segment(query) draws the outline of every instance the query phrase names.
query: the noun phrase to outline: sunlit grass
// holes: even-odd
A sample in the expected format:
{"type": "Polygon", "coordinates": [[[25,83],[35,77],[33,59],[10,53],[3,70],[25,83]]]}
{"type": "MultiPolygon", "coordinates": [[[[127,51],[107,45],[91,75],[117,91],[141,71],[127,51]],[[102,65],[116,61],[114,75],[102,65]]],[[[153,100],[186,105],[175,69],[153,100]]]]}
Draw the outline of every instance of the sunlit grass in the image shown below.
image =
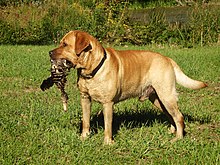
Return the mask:
{"type": "Polygon", "coordinates": [[[114,129],[113,134],[115,142],[114,146],[103,146],[103,117],[101,112],[102,106],[97,103],[93,104],[91,120],[92,133],[91,137],[84,142],[80,140],[81,111],[79,95],[76,83],[76,74],[73,69],[68,77],[68,82],[66,90],[69,95],[69,99],[68,112],[63,112],[61,103],[60,92],[54,87],[43,93],[39,88],[43,79],[50,75],[49,70],[50,65],[48,53],[54,46],[0,46],[0,94],[0,100],[1,104],[0,109],[0,164],[219,164],[220,132],[220,76],[220,48],[216,46],[210,47],[201,47],[190,49],[183,49],[166,47],[158,47],[154,46],[142,47],[129,46],[128,48],[122,47],[117,47],[120,49],[150,49],[156,51],[173,58],[189,76],[204,81],[209,84],[208,88],[194,91],[178,86],[179,98],[179,106],[181,111],[185,117],[187,134],[184,139],[173,144],[169,142],[174,136],[168,133],[169,123],[166,118],[160,111],[156,109],[148,102],[141,103],[136,99],[127,100],[116,105],[114,113],[114,129]]]}

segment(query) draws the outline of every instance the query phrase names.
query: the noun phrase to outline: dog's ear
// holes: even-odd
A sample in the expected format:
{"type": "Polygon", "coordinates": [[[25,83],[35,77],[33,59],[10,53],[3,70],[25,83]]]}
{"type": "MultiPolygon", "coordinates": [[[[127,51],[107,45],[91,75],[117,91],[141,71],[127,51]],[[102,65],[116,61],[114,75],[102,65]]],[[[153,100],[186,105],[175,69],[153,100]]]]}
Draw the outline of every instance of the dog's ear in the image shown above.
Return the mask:
{"type": "Polygon", "coordinates": [[[79,54],[89,46],[90,46],[90,43],[88,37],[85,33],[79,32],[77,34],[76,32],[76,37],[75,48],[76,54],[79,54]]]}

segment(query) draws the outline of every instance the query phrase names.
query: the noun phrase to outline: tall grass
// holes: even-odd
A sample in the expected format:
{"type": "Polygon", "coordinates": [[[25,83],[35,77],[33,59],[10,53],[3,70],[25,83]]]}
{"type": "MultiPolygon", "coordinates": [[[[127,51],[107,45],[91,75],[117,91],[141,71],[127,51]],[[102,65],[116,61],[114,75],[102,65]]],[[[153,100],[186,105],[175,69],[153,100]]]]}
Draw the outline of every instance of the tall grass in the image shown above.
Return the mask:
{"type": "Polygon", "coordinates": [[[86,31],[92,34],[98,38],[102,40],[112,37],[113,34],[116,39],[121,33],[121,25],[122,21],[120,22],[122,10],[126,7],[126,3],[112,3],[115,1],[109,1],[106,5],[104,0],[96,3],[92,1],[64,1],[53,0],[40,4],[30,3],[22,5],[14,6],[7,6],[2,8],[0,23],[1,33],[2,36],[0,40],[0,44],[37,44],[39,45],[55,43],[59,41],[64,34],[71,30],[77,29],[86,31]]]}
{"type": "MultiPolygon", "coordinates": [[[[88,0],[90,1],[81,0],[77,1],[71,0],[65,1],[51,0],[49,1],[28,1],[25,3],[14,3],[16,4],[1,7],[0,18],[0,32],[1,36],[0,40],[0,44],[35,44],[40,45],[57,43],[65,33],[71,30],[83,30],[88,32],[104,43],[111,43],[119,45],[128,44],[129,43],[143,45],[155,43],[160,44],[180,45],[184,47],[191,47],[197,45],[210,45],[218,41],[220,28],[220,11],[218,7],[205,5],[193,6],[190,9],[189,20],[188,24],[182,24],[178,22],[171,24],[167,22],[163,12],[156,12],[153,9],[150,15],[150,20],[148,24],[137,24],[130,21],[128,9],[137,3],[132,2],[125,0],[96,1],[88,0]]],[[[154,3],[157,4],[158,0],[154,3]]]]}

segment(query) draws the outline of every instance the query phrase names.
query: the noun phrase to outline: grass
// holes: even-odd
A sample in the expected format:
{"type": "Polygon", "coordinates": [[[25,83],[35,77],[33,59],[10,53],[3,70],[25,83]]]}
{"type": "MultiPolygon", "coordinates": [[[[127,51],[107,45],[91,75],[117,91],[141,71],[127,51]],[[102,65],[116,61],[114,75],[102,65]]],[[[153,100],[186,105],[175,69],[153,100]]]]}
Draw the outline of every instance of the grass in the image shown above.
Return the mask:
{"type": "Polygon", "coordinates": [[[1,103],[0,110],[0,163],[5,165],[10,164],[214,164],[220,164],[220,95],[220,47],[216,46],[208,47],[201,47],[190,49],[184,49],[152,46],[148,47],[139,47],[131,46],[127,48],[123,47],[119,47],[119,49],[150,49],[171,57],[179,64],[186,74],[191,77],[205,81],[209,84],[208,88],[194,91],[178,86],[179,95],[179,106],[185,117],[187,134],[184,139],[173,144],[169,142],[173,136],[167,133],[169,124],[165,116],[156,109],[148,102],[140,103],[135,99],[127,100],[116,105],[114,115],[114,138],[116,143],[112,146],[103,146],[103,117],[101,112],[102,108],[98,103],[93,104],[93,109],[91,119],[92,134],[90,138],[83,142],[80,141],[81,112],[79,94],[76,84],[76,74],[73,69],[68,78],[67,91],[69,95],[69,108],[68,112],[63,112],[59,91],[54,87],[44,93],[38,88],[42,81],[50,75],[49,71],[50,65],[48,53],[54,46],[0,46],[0,57],[1,61],[0,66],[0,99],[1,103]]]}

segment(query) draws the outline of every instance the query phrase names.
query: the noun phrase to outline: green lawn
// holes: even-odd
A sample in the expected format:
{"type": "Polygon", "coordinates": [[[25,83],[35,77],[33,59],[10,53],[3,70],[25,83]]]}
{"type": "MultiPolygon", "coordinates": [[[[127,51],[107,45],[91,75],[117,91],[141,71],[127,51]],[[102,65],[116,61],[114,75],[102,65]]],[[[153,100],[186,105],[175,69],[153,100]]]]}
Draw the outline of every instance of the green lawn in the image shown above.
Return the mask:
{"type": "Polygon", "coordinates": [[[93,164],[176,164],[196,164],[200,165],[205,164],[220,164],[220,47],[217,46],[187,49],[164,47],[137,47],[131,46],[127,48],[123,47],[117,49],[150,49],[171,57],[179,64],[186,74],[193,78],[205,81],[209,84],[209,87],[201,90],[191,90],[178,86],[179,98],[179,106],[181,111],[185,117],[187,134],[184,139],[172,144],[169,142],[173,136],[168,133],[168,128],[169,124],[165,116],[152,106],[148,101],[141,103],[136,99],[127,100],[116,105],[114,115],[114,136],[115,144],[111,146],[103,146],[103,117],[101,112],[102,108],[99,104],[95,103],[93,107],[91,119],[92,133],[91,137],[83,142],[80,141],[81,113],[79,94],[76,84],[76,74],[73,69],[68,78],[68,82],[66,90],[69,95],[69,108],[68,112],[63,112],[60,93],[56,87],[52,88],[43,93],[39,88],[43,79],[50,75],[49,71],[50,65],[48,53],[54,46],[0,46],[0,100],[1,104],[0,109],[0,164],[93,164]]]}

